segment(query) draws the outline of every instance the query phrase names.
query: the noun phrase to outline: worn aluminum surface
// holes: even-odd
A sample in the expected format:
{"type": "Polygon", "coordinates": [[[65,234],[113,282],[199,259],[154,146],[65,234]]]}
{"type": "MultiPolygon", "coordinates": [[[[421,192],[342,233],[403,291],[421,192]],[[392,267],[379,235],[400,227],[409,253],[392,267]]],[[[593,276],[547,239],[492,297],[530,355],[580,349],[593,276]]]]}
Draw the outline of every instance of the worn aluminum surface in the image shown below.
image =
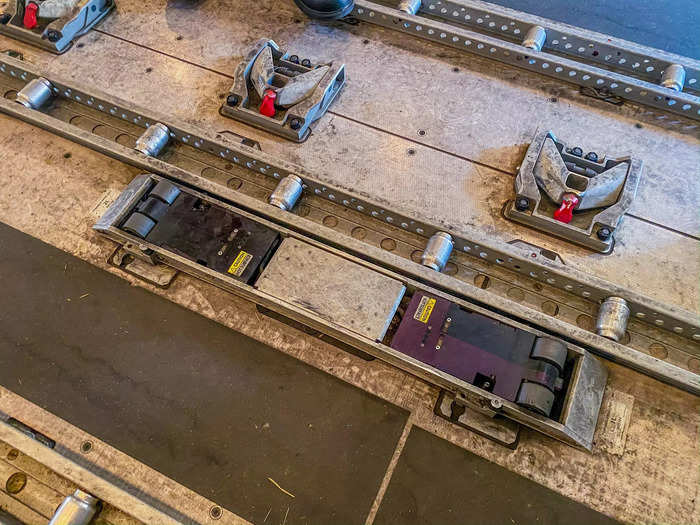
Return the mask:
{"type": "MultiPolygon", "coordinates": [[[[463,230],[460,235],[452,234],[458,244],[450,263],[454,269],[460,268],[459,279],[421,269],[411,262],[417,249],[423,252],[426,236],[445,229],[390,212],[384,207],[319,182],[299,167],[250,148],[227,142],[223,135],[212,136],[187,124],[157,115],[105,94],[84,89],[52,77],[52,82],[61,89],[47,113],[28,110],[10,100],[0,99],[0,111],[19,118],[140,168],[173,177],[252,209],[259,209],[282,224],[307,231],[364,256],[369,253],[382,264],[503,312],[586,345],[601,355],[693,392],[700,392],[700,377],[691,367],[700,354],[700,322],[696,316],[677,307],[669,306],[570,268],[547,257],[537,249],[498,242],[476,231],[463,230]],[[621,296],[632,306],[635,318],[629,329],[629,340],[619,344],[595,335],[593,320],[600,302],[612,295],[621,296]],[[296,214],[273,214],[261,204],[266,201],[275,179],[294,173],[304,180],[305,194],[296,214]],[[146,157],[121,144],[133,145],[147,123],[166,121],[174,139],[161,159],[146,157]],[[664,361],[645,352],[658,341],[665,349],[664,361]],[[200,160],[194,164],[202,175],[193,173],[193,160],[184,151],[198,152],[200,160]],[[220,169],[227,164],[241,170],[232,178],[220,169]],[[522,285],[533,281],[538,292],[533,292],[522,285]],[[539,310],[538,305],[546,303],[547,309],[539,310]],[[366,221],[367,214],[379,220],[366,221]],[[384,249],[370,249],[374,243],[384,249]],[[407,231],[409,224],[417,231],[407,231]]],[[[0,64],[0,84],[10,98],[28,81],[41,75],[37,68],[7,57],[0,64]]]]}
{"type": "Polygon", "coordinates": [[[529,147],[515,180],[515,199],[507,203],[504,209],[506,217],[603,253],[610,253],[614,247],[614,234],[635,198],[642,173],[642,160],[627,157],[615,159],[603,157],[597,162],[577,158],[551,131],[542,131],[536,135],[529,147]],[[574,194],[580,199],[572,223],[565,223],[553,218],[552,212],[562,201],[567,194],[574,194]],[[517,203],[522,198],[527,199],[529,206],[525,209],[519,209],[517,203]],[[603,170],[607,163],[618,163],[608,169],[603,170]],[[576,171],[583,171],[586,175],[580,175],[576,171]],[[587,213],[581,213],[585,210],[594,210],[587,213]]]}
{"type": "Polygon", "coordinates": [[[700,97],[690,92],[679,92],[660,84],[663,71],[672,64],[682,63],[688,74],[687,85],[697,91],[697,82],[700,77],[700,62],[558,23],[477,1],[426,1],[415,16],[394,8],[365,0],[356,0],[352,17],[493,59],[591,89],[666,111],[700,121],[700,97]],[[539,25],[547,31],[547,38],[541,51],[529,49],[520,43],[532,25],[539,25]],[[615,62],[615,70],[602,68],[615,62]],[[644,74],[637,74],[638,69],[643,70],[644,74]]]}
{"type": "Polygon", "coordinates": [[[23,26],[23,20],[24,10],[22,5],[17,1],[7,2],[4,9],[0,9],[0,21],[4,15],[7,21],[0,23],[0,33],[34,45],[58,54],[63,53],[71,47],[76,39],[88,32],[110,13],[115,6],[114,0],[78,0],[68,13],[55,19],[43,28],[39,26],[34,29],[28,29],[23,26]]]}
{"type": "Polygon", "coordinates": [[[355,264],[298,240],[284,239],[255,283],[255,288],[286,302],[312,310],[330,322],[341,326],[373,341],[379,341],[383,339],[405,293],[405,287],[399,281],[355,264]]]}
{"type": "Polygon", "coordinates": [[[320,64],[314,67],[311,63],[292,61],[289,53],[281,51],[274,41],[262,38],[252,48],[244,59],[237,67],[234,74],[234,83],[220,110],[221,115],[233,118],[297,142],[304,142],[311,134],[310,125],[323,116],[344,85],[345,81],[345,64],[320,64]],[[272,117],[261,114],[258,108],[260,102],[253,103],[250,95],[257,94],[256,101],[262,99],[264,92],[270,89],[275,90],[277,97],[274,105],[283,107],[272,117]],[[253,87],[252,93],[248,85],[253,87]]]}
{"type": "MultiPolygon", "coordinates": [[[[513,403],[415,359],[384,344],[358,334],[354,328],[348,328],[344,321],[329,319],[328,313],[314,304],[306,304],[298,292],[292,300],[281,299],[280,280],[269,290],[261,290],[194,262],[171,251],[132,236],[118,227],[122,220],[131,213],[142,196],[162,177],[145,174],[136,177],[119,196],[94,226],[97,231],[120,244],[134,243],[155,262],[166,264],[233,293],[378,358],[441,387],[456,393],[462,403],[481,409],[493,410],[493,402],[500,403],[498,413],[571,445],[590,450],[607,377],[607,370],[602,363],[580,347],[565,343],[571,358],[575,360],[574,371],[564,399],[564,408],[560,419],[567,421],[566,425],[522,408],[513,403]],[[584,372],[576,372],[589,361],[584,372]]],[[[194,190],[179,186],[181,190],[247,217],[276,230],[287,240],[294,240],[325,253],[326,257],[338,258],[358,268],[362,267],[401,283],[412,293],[418,290],[440,297],[514,327],[525,330],[542,337],[544,332],[461,299],[327,245],[304,235],[232,206],[194,190]]],[[[298,290],[308,282],[291,283],[298,290]]],[[[273,207],[276,213],[285,213],[273,207]]],[[[376,293],[375,289],[364,293],[376,293]]]]}

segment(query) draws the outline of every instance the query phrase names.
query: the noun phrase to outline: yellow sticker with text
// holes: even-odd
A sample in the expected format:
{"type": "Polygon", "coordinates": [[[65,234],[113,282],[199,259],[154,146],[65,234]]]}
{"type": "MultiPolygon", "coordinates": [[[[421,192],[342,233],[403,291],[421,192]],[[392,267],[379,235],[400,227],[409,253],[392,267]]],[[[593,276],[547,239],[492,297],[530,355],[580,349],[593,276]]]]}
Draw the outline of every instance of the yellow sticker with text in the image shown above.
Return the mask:
{"type": "Polygon", "coordinates": [[[435,298],[430,298],[426,296],[423,296],[416,311],[414,315],[414,319],[423,323],[427,323],[434,309],[436,302],[435,298]]]}
{"type": "Polygon", "coordinates": [[[240,276],[249,264],[253,257],[252,255],[244,251],[240,251],[240,252],[235,259],[228,269],[228,273],[236,276],[240,276]]]}

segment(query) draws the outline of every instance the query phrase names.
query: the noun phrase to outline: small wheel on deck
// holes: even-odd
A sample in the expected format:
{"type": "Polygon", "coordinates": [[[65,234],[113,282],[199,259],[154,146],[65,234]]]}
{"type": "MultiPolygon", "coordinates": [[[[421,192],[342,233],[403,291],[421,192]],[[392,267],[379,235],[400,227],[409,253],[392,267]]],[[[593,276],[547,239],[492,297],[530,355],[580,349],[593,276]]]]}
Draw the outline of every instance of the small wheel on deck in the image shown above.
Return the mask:
{"type": "Polygon", "coordinates": [[[137,212],[134,212],[125,222],[122,227],[123,230],[144,239],[150,232],[156,224],[152,219],[145,215],[137,212]]]}
{"type": "Polygon", "coordinates": [[[531,354],[531,358],[547,362],[557,367],[560,373],[563,372],[568,354],[566,345],[562,342],[554,339],[543,337],[538,337],[535,343],[533,350],[531,354]]]}
{"type": "Polygon", "coordinates": [[[555,397],[554,393],[547,388],[536,383],[528,382],[524,382],[521,386],[516,400],[517,404],[524,408],[531,410],[547,417],[550,415],[554,403],[555,397]]]}
{"type": "Polygon", "coordinates": [[[160,180],[154,187],[149,194],[149,197],[156,197],[169,205],[173,203],[180,193],[180,189],[173,184],[164,180],[160,180]]]}

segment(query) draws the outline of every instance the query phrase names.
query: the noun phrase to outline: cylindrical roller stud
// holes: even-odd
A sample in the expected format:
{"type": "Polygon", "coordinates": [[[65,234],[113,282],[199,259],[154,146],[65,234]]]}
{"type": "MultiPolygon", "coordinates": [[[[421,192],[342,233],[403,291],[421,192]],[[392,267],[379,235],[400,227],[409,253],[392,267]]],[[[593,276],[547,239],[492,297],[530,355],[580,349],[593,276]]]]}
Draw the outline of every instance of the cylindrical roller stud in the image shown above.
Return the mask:
{"type": "Polygon", "coordinates": [[[40,77],[30,81],[17,93],[15,101],[30,109],[39,109],[53,97],[52,84],[44,78],[40,77]]]}
{"type": "Polygon", "coordinates": [[[536,25],[531,27],[527,32],[523,40],[522,45],[527,48],[536,51],[541,51],[542,47],[543,47],[546,40],[546,32],[544,28],[540,26],[536,25]]]}
{"type": "Polygon", "coordinates": [[[410,15],[415,15],[419,10],[421,6],[421,0],[401,0],[397,9],[410,15]]]}
{"type": "Polygon", "coordinates": [[[444,232],[436,232],[429,240],[421,257],[421,264],[439,272],[443,270],[452,252],[454,245],[451,235],[444,232]]]}
{"type": "Polygon", "coordinates": [[[303,187],[301,178],[295,175],[288,175],[280,181],[272,193],[269,198],[269,203],[283,210],[288,211],[292,209],[299,198],[302,192],[303,187]]]}
{"type": "Polygon", "coordinates": [[[667,67],[662,74],[661,85],[664,87],[677,91],[682,91],[685,81],[686,73],[684,67],[679,64],[672,64],[667,67]]]}
{"type": "Polygon", "coordinates": [[[170,137],[170,131],[166,126],[160,123],[156,123],[147,128],[141,136],[137,139],[135,149],[146,155],[155,157],[160,154],[163,149],[168,144],[170,137]]]}
{"type": "Polygon", "coordinates": [[[623,298],[613,296],[606,299],[600,306],[596,323],[596,331],[598,335],[617,341],[622,339],[626,330],[630,312],[627,302],[623,298]]]}
{"type": "Polygon", "coordinates": [[[77,488],[74,493],[66,497],[59,506],[49,522],[49,525],[88,525],[99,509],[100,500],[90,494],[77,488]]]}

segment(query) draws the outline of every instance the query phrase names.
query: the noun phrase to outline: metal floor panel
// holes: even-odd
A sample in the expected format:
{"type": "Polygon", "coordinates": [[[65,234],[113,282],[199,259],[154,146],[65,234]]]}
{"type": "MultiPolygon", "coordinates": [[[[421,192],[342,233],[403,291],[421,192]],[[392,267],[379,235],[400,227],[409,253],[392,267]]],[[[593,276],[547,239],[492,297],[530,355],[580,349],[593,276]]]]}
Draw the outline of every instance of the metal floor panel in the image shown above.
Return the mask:
{"type": "Polygon", "coordinates": [[[558,525],[613,525],[617,522],[585,506],[469,452],[415,426],[411,430],[373,525],[422,525],[429,524],[452,525],[496,525],[519,524],[558,525]]]}
{"type": "Polygon", "coordinates": [[[25,234],[0,223],[0,279],[4,287],[0,307],[0,384],[15,392],[237,514],[256,523],[296,523],[364,523],[407,418],[406,412],[282,353],[139,288],[25,234]],[[272,483],[269,477],[296,497],[290,497],[272,483]]]}

